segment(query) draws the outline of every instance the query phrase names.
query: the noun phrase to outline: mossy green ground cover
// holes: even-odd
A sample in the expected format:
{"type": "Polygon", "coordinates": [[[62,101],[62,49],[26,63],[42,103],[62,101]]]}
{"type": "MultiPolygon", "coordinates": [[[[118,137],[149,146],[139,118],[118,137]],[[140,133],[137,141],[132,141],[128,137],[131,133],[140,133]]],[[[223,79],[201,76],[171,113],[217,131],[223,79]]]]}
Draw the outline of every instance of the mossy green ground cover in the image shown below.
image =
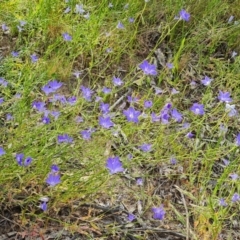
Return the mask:
{"type": "Polygon", "coordinates": [[[22,233],[30,231],[43,236],[49,228],[58,227],[82,234],[82,239],[158,239],[162,236],[177,237],[181,239],[237,239],[240,229],[239,144],[239,130],[240,63],[239,52],[240,26],[239,1],[201,0],[176,1],[166,0],[109,1],[45,0],[2,0],[0,4],[0,53],[1,57],[0,68],[0,182],[1,222],[0,233],[15,230],[22,233]],[[140,67],[146,59],[151,66],[154,74],[149,74],[140,67]],[[128,121],[132,117],[127,111],[132,109],[139,112],[134,121],[128,121]],[[179,14],[183,8],[190,14],[190,19],[181,18],[179,14]],[[156,217],[153,208],[159,208],[166,213],[156,217]],[[130,222],[128,214],[133,214],[135,219],[130,222]],[[47,202],[40,201],[48,198],[47,202]]]}

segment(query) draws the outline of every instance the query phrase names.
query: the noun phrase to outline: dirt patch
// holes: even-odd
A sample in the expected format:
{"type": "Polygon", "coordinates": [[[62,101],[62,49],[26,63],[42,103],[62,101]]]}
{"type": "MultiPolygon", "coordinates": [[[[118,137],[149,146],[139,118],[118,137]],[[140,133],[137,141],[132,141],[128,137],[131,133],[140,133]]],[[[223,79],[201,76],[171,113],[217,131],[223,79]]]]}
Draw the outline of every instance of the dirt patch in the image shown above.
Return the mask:
{"type": "Polygon", "coordinates": [[[13,51],[15,47],[16,42],[16,38],[14,38],[9,34],[7,34],[0,30],[0,59],[1,59],[5,57],[11,53],[11,51],[13,51]]]}

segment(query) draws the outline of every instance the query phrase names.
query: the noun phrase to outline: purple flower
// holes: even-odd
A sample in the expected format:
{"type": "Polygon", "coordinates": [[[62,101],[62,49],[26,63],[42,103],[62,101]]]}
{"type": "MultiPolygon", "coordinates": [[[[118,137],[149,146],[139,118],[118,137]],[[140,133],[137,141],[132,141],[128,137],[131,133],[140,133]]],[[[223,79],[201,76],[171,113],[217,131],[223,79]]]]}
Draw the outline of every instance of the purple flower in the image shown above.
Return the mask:
{"type": "Polygon", "coordinates": [[[151,115],[151,118],[152,122],[159,122],[161,120],[161,116],[159,115],[155,115],[157,114],[153,112],[151,115]]]}
{"type": "Polygon", "coordinates": [[[38,61],[38,57],[35,53],[31,55],[30,56],[32,63],[36,63],[38,61]]]}
{"type": "Polygon", "coordinates": [[[237,115],[237,110],[235,109],[235,105],[231,105],[227,103],[226,102],[226,106],[225,110],[228,114],[229,117],[232,117],[237,115]]]}
{"type": "Polygon", "coordinates": [[[191,132],[188,132],[186,135],[187,138],[194,138],[195,136],[195,134],[191,132]]]}
{"type": "Polygon", "coordinates": [[[189,21],[190,19],[190,14],[183,9],[179,12],[179,14],[180,18],[179,16],[180,20],[186,21],[189,21]]]}
{"type": "Polygon", "coordinates": [[[78,99],[74,96],[70,97],[67,99],[67,102],[71,105],[75,105],[77,100],[78,99]]]}
{"type": "Polygon", "coordinates": [[[47,95],[54,92],[60,88],[63,84],[62,83],[57,81],[58,80],[54,80],[50,81],[45,85],[41,88],[43,92],[47,95]]]}
{"type": "Polygon", "coordinates": [[[5,32],[9,30],[9,27],[5,24],[3,22],[2,27],[2,31],[5,32]]]}
{"type": "Polygon", "coordinates": [[[109,113],[109,107],[110,105],[106,103],[106,104],[102,102],[101,104],[100,102],[100,109],[103,114],[105,114],[109,113]]]}
{"type": "Polygon", "coordinates": [[[47,211],[47,202],[45,201],[43,201],[40,205],[39,207],[44,211],[47,211]]]}
{"type": "Polygon", "coordinates": [[[205,76],[204,79],[201,80],[201,83],[205,86],[209,86],[210,84],[213,80],[214,79],[212,79],[207,76],[205,76]]]}
{"type": "Polygon", "coordinates": [[[181,113],[179,113],[176,109],[172,109],[171,113],[173,120],[174,118],[177,122],[181,122],[183,118],[181,113]]]}
{"type": "Polygon", "coordinates": [[[238,133],[237,137],[236,135],[236,140],[235,141],[237,146],[240,146],[240,133],[238,133]]]}
{"type": "Polygon", "coordinates": [[[150,64],[147,60],[144,60],[143,63],[142,62],[139,66],[143,71],[146,75],[152,75],[156,76],[157,74],[156,66],[154,64],[150,64]]]}
{"type": "Polygon", "coordinates": [[[230,176],[232,180],[237,180],[239,178],[238,174],[234,173],[232,173],[228,175],[230,176]]]}
{"type": "Polygon", "coordinates": [[[168,124],[169,122],[170,117],[169,113],[172,107],[172,104],[171,103],[167,103],[163,108],[160,113],[160,118],[162,123],[164,124],[168,124]]]}
{"type": "Polygon", "coordinates": [[[152,147],[152,144],[147,144],[145,143],[141,145],[140,148],[143,152],[147,152],[151,151],[152,147]]]}
{"type": "Polygon", "coordinates": [[[230,161],[226,159],[224,159],[222,160],[225,166],[228,166],[230,163],[230,161]]]}
{"type": "Polygon", "coordinates": [[[93,92],[92,90],[86,87],[82,86],[81,85],[82,95],[83,93],[83,98],[88,101],[91,101],[91,99],[93,92]]]}
{"type": "Polygon", "coordinates": [[[134,23],[135,19],[134,21],[134,18],[131,17],[128,19],[129,23],[134,23]]]}
{"type": "Polygon", "coordinates": [[[16,154],[16,159],[17,163],[21,166],[23,165],[23,162],[24,154],[20,153],[21,154],[16,154]]]}
{"type": "Polygon", "coordinates": [[[130,103],[134,103],[138,101],[139,99],[137,97],[127,96],[127,101],[130,103]]]}
{"type": "Polygon", "coordinates": [[[156,87],[154,88],[155,90],[155,95],[158,95],[163,93],[164,91],[160,88],[156,87]]]}
{"type": "Polygon", "coordinates": [[[228,103],[232,102],[232,98],[230,97],[230,93],[229,92],[225,92],[219,91],[219,93],[218,97],[219,101],[228,103]]]}
{"type": "Polygon", "coordinates": [[[86,140],[90,140],[91,139],[91,135],[92,133],[91,129],[86,129],[88,130],[84,130],[80,132],[81,134],[83,139],[86,140]]]}
{"type": "Polygon", "coordinates": [[[103,87],[102,92],[106,94],[107,94],[111,93],[111,89],[106,87],[103,87]]]}
{"type": "Polygon", "coordinates": [[[166,212],[164,210],[162,205],[158,208],[152,208],[153,214],[153,218],[159,220],[163,220],[166,212]]]}
{"type": "Polygon", "coordinates": [[[64,40],[67,41],[72,41],[72,36],[67,33],[63,33],[62,35],[64,40]]]}
{"type": "Polygon", "coordinates": [[[0,98],[0,105],[4,102],[4,98],[2,98],[4,97],[0,98]]]}
{"type": "Polygon", "coordinates": [[[68,143],[72,143],[73,142],[73,138],[71,137],[67,134],[62,134],[64,135],[58,135],[58,143],[64,143],[64,142],[68,143]]]}
{"type": "Polygon", "coordinates": [[[175,66],[171,63],[166,63],[166,67],[169,69],[173,69],[174,67],[175,66]]]}
{"type": "Polygon", "coordinates": [[[119,172],[123,172],[124,170],[123,166],[122,168],[122,163],[120,161],[119,157],[109,157],[107,160],[106,166],[110,172],[110,174],[114,174],[119,172]]]}
{"type": "Polygon", "coordinates": [[[124,83],[123,82],[121,79],[114,76],[112,81],[113,81],[114,86],[120,86],[124,83]]]}
{"type": "Polygon", "coordinates": [[[144,103],[144,107],[147,108],[151,108],[153,104],[151,100],[145,100],[144,103]]]}
{"type": "Polygon", "coordinates": [[[45,103],[40,101],[35,101],[32,103],[32,107],[38,111],[40,112],[44,112],[46,110],[45,103]]]}
{"type": "Polygon", "coordinates": [[[117,28],[120,29],[124,29],[125,28],[122,22],[118,21],[117,28]]]}
{"type": "Polygon", "coordinates": [[[126,117],[129,122],[131,122],[138,123],[139,121],[138,117],[141,115],[141,112],[136,110],[132,107],[127,108],[129,109],[123,111],[123,113],[126,117]]]}
{"type": "Polygon", "coordinates": [[[172,107],[172,103],[166,103],[162,110],[163,111],[167,111],[171,109],[172,107]]]}
{"type": "Polygon", "coordinates": [[[182,129],[186,129],[190,128],[190,126],[191,124],[187,122],[183,123],[183,124],[181,128],[182,129]]]}
{"type": "Polygon", "coordinates": [[[70,6],[69,8],[68,6],[64,11],[63,13],[66,14],[70,12],[71,10],[70,6]]]}
{"type": "Polygon", "coordinates": [[[58,119],[58,118],[60,114],[60,112],[58,111],[51,111],[50,113],[54,118],[55,120],[58,119]]]}
{"type": "Polygon", "coordinates": [[[81,14],[82,14],[86,11],[83,9],[83,7],[82,3],[80,6],[80,4],[76,4],[76,11],[74,12],[81,14]]]}
{"type": "Polygon", "coordinates": [[[51,167],[51,171],[52,173],[56,173],[60,171],[60,168],[55,164],[54,163],[51,167]]]}
{"type": "Polygon", "coordinates": [[[133,157],[133,155],[132,154],[128,154],[127,157],[130,161],[133,157]]]}
{"type": "Polygon", "coordinates": [[[16,159],[17,163],[21,166],[29,166],[31,164],[32,160],[32,158],[30,157],[26,157],[25,161],[24,158],[24,154],[22,153],[18,154],[16,154],[16,159]],[[24,163],[23,161],[24,159],[24,163]]]}
{"type": "Polygon", "coordinates": [[[128,221],[131,222],[136,218],[135,215],[134,215],[130,213],[128,215],[128,221]]]}
{"type": "Polygon", "coordinates": [[[234,51],[231,53],[231,58],[235,58],[233,57],[237,56],[238,53],[234,51]]]}
{"type": "Polygon", "coordinates": [[[48,176],[47,180],[46,178],[46,183],[53,187],[61,182],[60,177],[60,175],[54,173],[50,173],[48,176]]]}
{"type": "Polygon", "coordinates": [[[221,198],[219,201],[219,205],[225,207],[227,206],[227,204],[224,199],[225,198],[221,198]]]}
{"type": "Polygon", "coordinates": [[[45,110],[43,113],[45,117],[48,117],[50,113],[50,110],[45,110]]]}
{"type": "Polygon", "coordinates": [[[194,103],[190,109],[194,114],[199,115],[204,115],[204,105],[196,103],[194,103]]]}
{"type": "Polygon", "coordinates": [[[4,86],[2,87],[7,87],[8,83],[4,78],[0,78],[0,85],[4,86]]]}
{"type": "Polygon", "coordinates": [[[174,88],[173,89],[172,87],[171,92],[172,95],[177,94],[180,92],[174,88]]]}
{"type": "Polygon", "coordinates": [[[6,153],[4,149],[2,148],[4,147],[0,147],[0,156],[4,155],[6,153]]]}
{"type": "Polygon", "coordinates": [[[143,179],[141,178],[137,178],[136,183],[138,186],[142,186],[143,184],[143,179]]]}
{"type": "Polygon", "coordinates": [[[176,165],[177,163],[177,159],[172,157],[170,160],[170,162],[172,165],[176,165]]]}
{"type": "Polygon", "coordinates": [[[42,119],[41,119],[44,124],[49,124],[50,122],[50,118],[46,116],[43,116],[42,119]]]}
{"type": "Polygon", "coordinates": [[[32,160],[32,158],[30,157],[26,157],[25,161],[24,162],[24,166],[29,166],[31,164],[32,160]]]}
{"type": "Polygon", "coordinates": [[[233,21],[234,17],[235,16],[231,15],[228,20],[228,23],[231,23],[233,21]]]}
{"type": "Polygon", "coordinates": [[[12,57],[18,57],[19,55],[20,54],[16,51],[12,51],[11,53],[12,57]]]}
{"type": "Polygon", "coordinates": [[[96,96],[95,101],[97,103],[101,101],[102,101],[102,97],[98,96],[96,96]]]}
{"type": "Polygon", "coordinates": [[[162,112],[160,116],[162,124],[168,124],[169,123],[170,115],[168,113],[164,112],[162,112]]]}
{"type": "Polygon", "coordinates": [[[238,193],[234,193],[231,200],[233,201],[231,202],[235,202],[240,201],[240,195],[238,193]]]}
{"type": "Polygon", "coordinates": [[[54,103],[58,101],[59,101],[63,104],[66,104],[67,102],[67,100],[65,96],[63,95],[58,94],[54,94],[51,99],[48,100],[53,103],[54,103]]]}
{"type": "Polygon", "coordinates": [[[104,128],[108,129],[114,125],[114,124],[111,120],[111,118],[107,116],[108,117],[100,116],[99,119],[99,124],[104,128]]]}

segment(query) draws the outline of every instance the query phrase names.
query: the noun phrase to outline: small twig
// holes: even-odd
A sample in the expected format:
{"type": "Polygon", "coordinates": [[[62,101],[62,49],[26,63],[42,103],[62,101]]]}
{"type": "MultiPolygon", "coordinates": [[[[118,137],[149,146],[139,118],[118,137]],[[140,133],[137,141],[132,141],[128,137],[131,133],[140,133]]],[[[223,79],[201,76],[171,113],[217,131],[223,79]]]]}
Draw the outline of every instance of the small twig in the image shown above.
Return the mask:
{"type": "Polygon", "coordinates": [[[131,93],[132,89],[129,88],[127,92],[120,97],[109,109],[111,111],[122,101],[125,97],[131,93]]]}
{"type": "MultiPolygon", "coordinates": [[[[21,225],[16,222],[13,221],[7,218],[1,214],[0,213],[0,217],[1,217],[5,220],[13,224],[17,225],[21,227],[21,225]]],[[[1,221],[2,223],[2,220],[1,221]]]]}

